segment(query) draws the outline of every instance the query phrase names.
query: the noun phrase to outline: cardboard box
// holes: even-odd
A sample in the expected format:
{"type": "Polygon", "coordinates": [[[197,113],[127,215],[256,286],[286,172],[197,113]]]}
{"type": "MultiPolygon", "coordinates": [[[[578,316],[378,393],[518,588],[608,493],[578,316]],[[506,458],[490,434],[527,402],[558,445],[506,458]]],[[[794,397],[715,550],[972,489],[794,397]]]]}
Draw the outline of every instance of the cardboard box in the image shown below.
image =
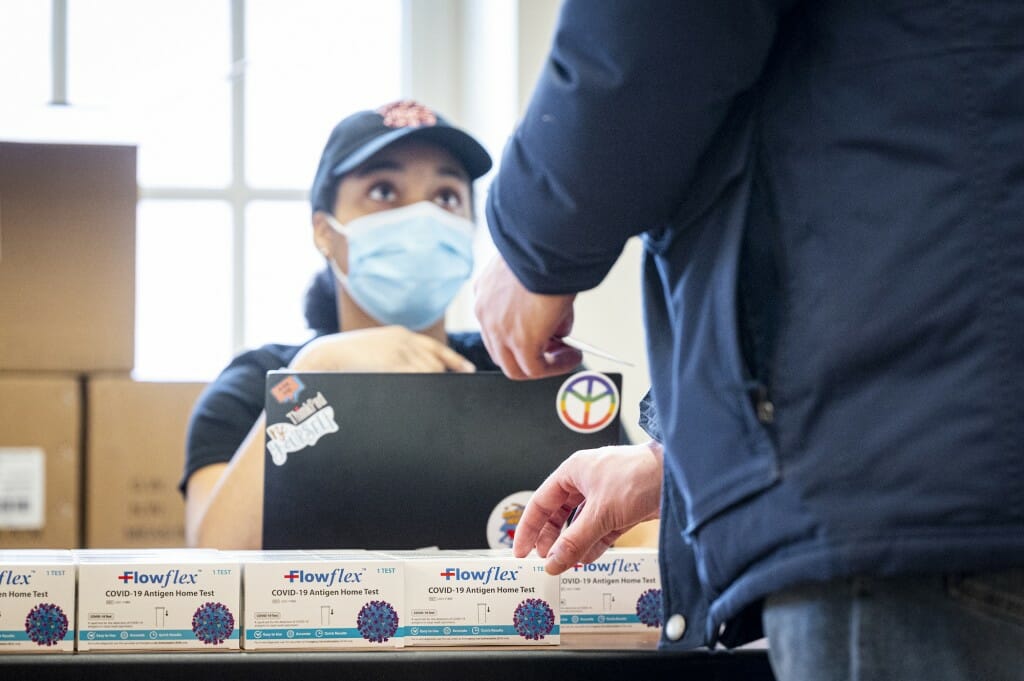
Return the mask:
{"type": "Polygon", "coordinates": [[[92,376],[86,381],[86,464],[85,545],[92,548],[184,547],[184,503],[177,486],[183,470],[187,422],[204,383],[136,382],[125,376],[92,376]]]}
{"type": "Polygon", "coordinates": [[[135,146],[120,146],[0,143],[0,292],[0,370],[86,372],[100,370],[131,370],[134,361],[135,229],[137,187],[135,146]]]}
{"type": "Polygon", "coordinates": [[[243,566],[243,601],[245,605],[242,639],[242,647],[250,650],[386,648],[403,647],[406,628],[399,626],[405,621],[403,561],[383,554],[365,551],[248,551],[235,553],[243,566]]]}
{"type": "Polygon", "coordinates": [[[79,544],[79,508],[81,431],[82,418],[80,381],[75,376],[11,375],[0,375],[0,548],[76,548],[79,544]]]}
{"type": "Polygon", "coordinates": [[[651,548],[626,549],[613,548],[591,563],[574,565],[561,575],[560,596],[562,632],[617,633],[657,630],[662,626],[662,594],[657,549],[651,548]]]}
{"type": "Polygon", "coordinates": [[[181,550],[118,552],[87,551],[75,553],[78,577],[76,646],[78,651],[109,650],[238,650],[241,607],[240,565],[228,556],[217,552],[181,550]]]}
{"type": "Polygon", "coordinates": [[[536,557],[516,558],[507,550],[455,551],[383,551],[404,561],[406,621],[405,646],[556,645],[560,644],[559,577],[546,574],[543,560],[536,557]]]}
{"type": "Polygon", "coordinates": [[[75,606],[76,570],[71,551],[21,550],[0,551],[0,653],[73,652],[75,635],[75,606]]]}

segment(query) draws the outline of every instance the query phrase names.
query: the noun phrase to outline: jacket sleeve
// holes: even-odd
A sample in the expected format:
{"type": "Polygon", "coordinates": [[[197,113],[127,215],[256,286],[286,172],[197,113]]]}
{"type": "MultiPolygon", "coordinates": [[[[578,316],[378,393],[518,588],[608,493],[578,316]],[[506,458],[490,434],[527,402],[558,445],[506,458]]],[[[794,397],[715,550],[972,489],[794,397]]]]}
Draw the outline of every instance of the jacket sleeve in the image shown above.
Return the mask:
{"type": "Polygon", "coordinates": [[[756,83],[773,42],[778,19],[786,0],[653,0],[628,2],[569,0],[563,6],[551,50],[524,117],[505,148],[499,173],[488,196],[487,219],[495,244],[521,282],[534,293],[553,294],[578,292],[597,286],[613,265],[628,238],[672,217],[701,158],[735,98],[756,83]]]}

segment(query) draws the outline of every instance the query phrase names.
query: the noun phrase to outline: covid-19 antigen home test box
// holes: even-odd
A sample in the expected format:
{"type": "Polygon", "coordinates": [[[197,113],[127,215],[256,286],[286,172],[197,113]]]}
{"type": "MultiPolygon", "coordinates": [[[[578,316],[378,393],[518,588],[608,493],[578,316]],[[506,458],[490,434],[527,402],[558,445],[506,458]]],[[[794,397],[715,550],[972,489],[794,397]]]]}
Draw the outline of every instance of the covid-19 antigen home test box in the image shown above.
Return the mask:
{"type": "Polygon", "coordinates": [[[236,559],[216,551],[194,550],[176,550],[127,552],[91,550],[74,553],[78,562],[78,650],[230,650],[239,648],[241,569],[236,559]]]}
{"type": "Polygon", "coordinates": [[[74,648],[75,602],[75,566],[71,551],[31,550],[0,551],[0,653],[53,652],[72,652],[74,648]]]}
{"type": "Polygon", "coordinates": [[[662,602],[657,549],[634,548],[608,549],[596,562],[572,566],[561,575],[561,624],[563,632],[636,632],[661,628],[662,621],[662,602]]]}
{"type": "Polygon", "coordinates": [[[243,590],[245,609],[242,646],[248,650],[385,648],[402,647],[404,638],[404,582],[402,561],[389,556],[363,551],[348,552],[279,551],[275,552],[247,552],[240,555],[243,565],[243,590]]]}
{"type": "Polygon", "coordinates": [[[550,645],[559,643],[559,579],[544,572],[543,561],[536,558],[517,559],[508,551],[481,552],[457,551],[412,551],[393,553],[405,561],[406,601],[408,615],[405,646],[484,645],[550,645]]]}

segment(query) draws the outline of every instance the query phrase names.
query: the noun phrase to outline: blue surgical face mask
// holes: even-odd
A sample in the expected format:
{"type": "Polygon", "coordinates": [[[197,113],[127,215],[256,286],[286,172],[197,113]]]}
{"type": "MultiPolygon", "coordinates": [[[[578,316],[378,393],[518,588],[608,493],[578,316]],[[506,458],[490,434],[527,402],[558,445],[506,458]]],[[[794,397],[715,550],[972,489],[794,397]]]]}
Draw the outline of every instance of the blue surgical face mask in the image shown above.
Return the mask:
{"type": "Polygon", "coordinates": [[[441,319],[454,296],[471,275],[473,266],[472,244],[474,227],[471,221],[448,212],[433,203],[424,201],[404,207],[362,216],[343,225],[332,216],[326,216],[330,225],[346,238],[348,246],[348,271],[347,276],[331,258],[334,273],[350,297],[368,314],[381,323],[401,325],[413,330],[422,330],[441,319]]]}

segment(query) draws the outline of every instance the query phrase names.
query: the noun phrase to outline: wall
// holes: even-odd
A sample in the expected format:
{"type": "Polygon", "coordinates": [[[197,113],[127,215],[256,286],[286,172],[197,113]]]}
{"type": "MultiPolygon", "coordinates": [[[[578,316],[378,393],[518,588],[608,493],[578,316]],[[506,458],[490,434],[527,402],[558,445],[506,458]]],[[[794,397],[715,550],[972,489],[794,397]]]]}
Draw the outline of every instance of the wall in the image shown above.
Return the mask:
{"type": "MultiPolygon", "coordinates": [[[[433,104],[478,136],[498,163],[506,139],[527,106],[534,85],[544,65],[561,5],[560,0],[525,0],[497,2],[493,0],[410,0],[411,38],[420,51],[433,48],[431,62],[421,61],[408,66],[410,95],[433,104]],[[450,43],[436,38],[447,30],[460,38],[450,43]]],[[[591,368],[620,372],[624,373],[623,420],[633,440],[647,439],[637,425],[639,401],[649,387],[641,308],[640,283],[641,244],[637,238],[630,241],[619,261],[601,285],[577,297],[574,335],[633,363],[635,367],[625,367],[589,356],[584,359],[591,368]]],[[[449,317],[451,328],[478,328],[472,311],[473,299],[470,285],[456,299],[449,317]]],[[[495,251],[485,230],[481,230],[476,247],[477,267],[481,268],[495,251]]],[[[477,182],[478,213],[484,202],[493,173],[477,182]]]]}

